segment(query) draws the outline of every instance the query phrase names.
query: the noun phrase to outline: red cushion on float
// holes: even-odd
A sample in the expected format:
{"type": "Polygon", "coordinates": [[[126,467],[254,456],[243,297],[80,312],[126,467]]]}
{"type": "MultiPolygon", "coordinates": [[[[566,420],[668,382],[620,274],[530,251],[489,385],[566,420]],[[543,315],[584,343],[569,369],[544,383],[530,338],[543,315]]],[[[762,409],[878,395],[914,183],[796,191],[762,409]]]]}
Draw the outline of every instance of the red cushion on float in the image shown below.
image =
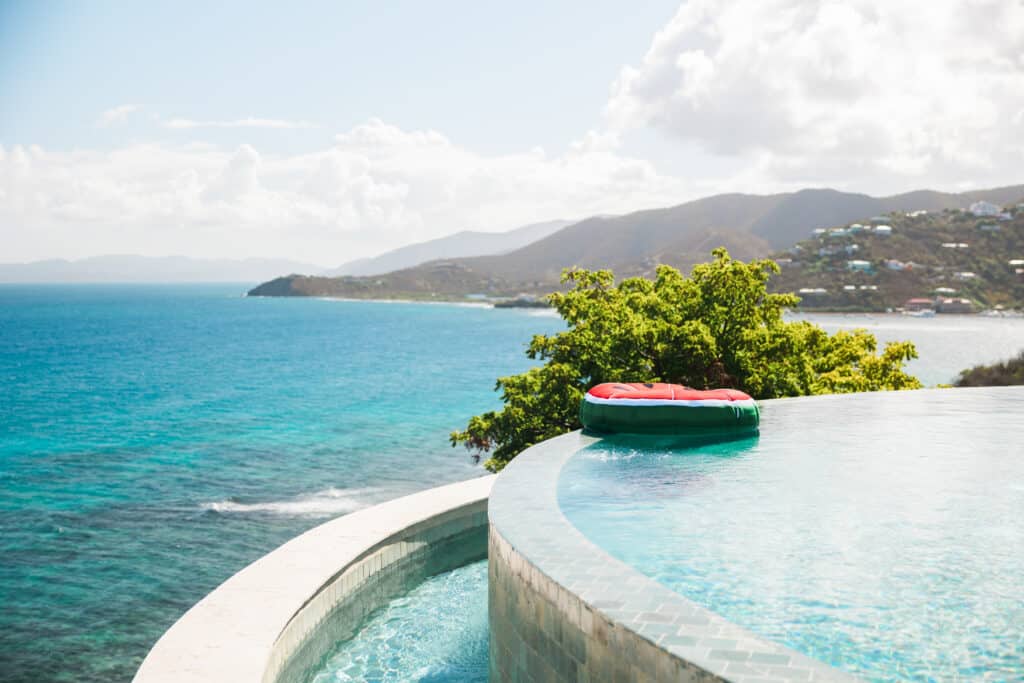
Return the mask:
{"type": "Polygon", "coordinates": [[[750,400],[750,396],[743,392],[731,389],[697,390],[676,384],[660,383],[604,383],[591,388],[587,393],[596,398],[607,399],[625,398],[632,399],[681,400],[689,401],[711,399],[732,401],[745,400],[750,400]]]}

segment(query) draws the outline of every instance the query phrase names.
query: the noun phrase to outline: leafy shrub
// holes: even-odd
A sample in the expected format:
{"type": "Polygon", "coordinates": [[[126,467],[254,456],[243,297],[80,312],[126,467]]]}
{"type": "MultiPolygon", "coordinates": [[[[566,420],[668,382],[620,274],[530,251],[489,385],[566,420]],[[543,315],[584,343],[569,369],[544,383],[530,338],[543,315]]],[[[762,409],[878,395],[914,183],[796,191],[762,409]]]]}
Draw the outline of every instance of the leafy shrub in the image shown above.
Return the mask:
{"type": "Polygon", "coordinates": [[[955,384],[960,387],[1024,385],[1024,352],[1021,352],[1018,356],[1010,360],[989,365],[979,365],[961,372],[955,384]]]}
{"type": "Polygon", "coordinates": [[[920,388],[919,380],[903,372],[903,362],[918,356],[910,342],[889,343],[879,355],[875,338],[864,330],[842,331],[832,335],[806,321],[783,321],[783,311],[799,303],[795,294],[769,294],[766,282],[780,268],[771,260],[757,260],[747,263],[731,259],[725,249],[716,249],[711,262],[695,266],[689,278],[670,266],[659,266],[655,279],[628,278],[616,285],[611,270],[567,270],[562,281],[572,286],[567,292],[551,294],[549,300],[567,323],[568,330],[552,335],[535,335],[526,354],[545,363],[524,373],[496,380],[505,408],[472,417],[465,430],[451,433],[452,445],[462,444],[477,456],[490,455],[484,466],[497,472],[522,450],[543,440],[579,428],[578,405],[588,388],[603,382],[671,382],[698,388],[725,387],[737,388],[761,399],[814,394],[920,388]]]}

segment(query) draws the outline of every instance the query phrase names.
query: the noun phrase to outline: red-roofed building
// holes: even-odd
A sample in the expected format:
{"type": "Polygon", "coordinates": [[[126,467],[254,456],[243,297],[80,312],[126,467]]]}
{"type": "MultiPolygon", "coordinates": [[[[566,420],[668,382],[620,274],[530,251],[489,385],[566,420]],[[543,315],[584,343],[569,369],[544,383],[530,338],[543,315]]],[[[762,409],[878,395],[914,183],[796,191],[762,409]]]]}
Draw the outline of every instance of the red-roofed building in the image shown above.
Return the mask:
{"type": "Polygon", "coordinates": [[[933,309],[935,303],[933,299],[925,298],[911,298],[904,303],[904,309],[910,311],[918,311],[928,309],[933,309]]]}

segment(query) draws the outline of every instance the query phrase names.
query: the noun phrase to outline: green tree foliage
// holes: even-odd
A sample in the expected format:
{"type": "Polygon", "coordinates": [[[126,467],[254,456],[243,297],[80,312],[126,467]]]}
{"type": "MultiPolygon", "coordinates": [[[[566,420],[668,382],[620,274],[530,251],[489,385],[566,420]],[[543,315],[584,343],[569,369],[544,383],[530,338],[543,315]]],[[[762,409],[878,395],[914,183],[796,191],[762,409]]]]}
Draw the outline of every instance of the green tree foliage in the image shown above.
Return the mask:
{"type": "Polygon", "coordinates": [[[799,303],[795,295],[767,293],[768,278],[779,270],[774,261],[758,260],[747,263],[732,259],[724,249],[714,250],[714,261],[696,266],[688,278],[670,266],[659,266],[655,279],[629,278],[616,285],[611,271],[568,270],[562,275],[570,290],[550,295],[551,303],[567,323],[569,329],[554,335],[535,335],[526,352],[530,358],[545,361],[544,365],[496,381],[505,408],[472,417],[465,430],[451,433],[452,445],[462,444],[477,455],[490,455],[484,466],[496,472],[528,446],[580,427],[577,408],[585,391],[602,382],[671,382],[698,388],[733,387],[760,399],[827,393],[920,388],[920,381],[902,371],[904,362],[918,355],[910,342],[891,343],[878,355],[875,337],[860,329],[831,335],[807,321],[783,321],[783,311],[799,303]]]}
{"type": "Polygon", "coordinates": [[[1016,358],[986,366],[980,365],[961,372],[955,385],[959,387],[1024,385],[1024,352],[1021,352],[1016,358]]]}

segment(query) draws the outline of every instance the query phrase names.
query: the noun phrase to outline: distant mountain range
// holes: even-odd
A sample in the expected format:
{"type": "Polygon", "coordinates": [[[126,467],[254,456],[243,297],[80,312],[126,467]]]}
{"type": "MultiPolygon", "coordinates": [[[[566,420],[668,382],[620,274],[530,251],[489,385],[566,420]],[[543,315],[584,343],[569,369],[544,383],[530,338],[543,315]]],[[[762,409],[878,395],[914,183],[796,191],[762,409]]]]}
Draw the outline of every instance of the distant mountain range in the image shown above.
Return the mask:
{"type": "Polygon", "coordinates": [[[130,255],[107,255],[74,260],[45,260],[26,263],[0,263],[0,283],[63,283],[224,282],[261,282],[286,273],[316,274],[330,277],[344,275],[373,275],[408,268],[436,259],[498,254],[514,250],[551,234],[572,223],[566,220],[553,220],[529,225],[504,232],[490,233],[474,231],[463,231],[444,237],[395,249],[375,257],[350,261],[337,268],[325,271],[322,266],[283,259],[198,259],[181,256],[153,257],[130,255]]]}
{"type": "Polygon", "coordinates": [[[564,267],[613,268],[618,276],[649,275],[660,262],[686,269],[709,258],[711,249],[724,245],[735,256],[744,260],[769,255],[807,238],[813,228],[843,225],[887,212],[963,208],[980,199],[1004,205],[1024,200],[1024,185],[952,194],[925,190],[882,198],[821,188],[769,195],[721,194],[670,207],[641,211],[619,216],[598,216],[576,222],[553,220],[499,233],[465,231],[434,240],[402,247],[372,258],[353,261],[325,272],[322,266],[280,259],[196,259],[185,257],[100,256],[73,261],[52,260],[21,264],[0,264],[0,282],[265,282],[250,292],[254,296],[328,296],[370,298],[458,298],[471,294],[501,296],[552,291],[564,267]]]}
{"type": "Polygon", "coordinates": [[[359,275],[377,275],[415,266],[433,260],[499,254],[515,250],[545,237],[571,224],[569,220],[552,220],[528,225],[505,232],[492,233],[475,231],[462,231],[440,238],[395,249],[375,257],[360,259],[349,262],[322,274],[328,276],[359,275]]]}
{"type": "Polygon", "coordinates": [[[745,259],[766,256],[806,238],[814,228],[840,225],[893,211],[961,209],[980,199],[1003,205],[1024,200],[1024,185],[952,194],[926,190],[880,198],[828,189],[809,189],[772,195],[721,194],[672,207],[635,212],[620,216],[590,218],[567,226],[543,238],[506,253],[483,256],[438,260],[370,277],[327,277],[287,276],[265,283],[249,293],[258,296],[327,296],[381,298],[451,298],[477,293],[497,296],[548,292],[557,284],[560,273],[565,267],[613,268],[619,276],[650,274],[659,262],[686,269],[708,259],[712,248],[725,245],[735,257],[745,259]]]}
{"type": "Polygon", "coordinates": [[[236,260],[214,259],[198,259],[181,256],[151,257],[132,255],[107,255],[75,260],[48,260],[17,264],[0,264],[0,282],[11,283],[132,283],[235,282],[259,282],[283,273],[316,272],[323,270],[321,266],[280,259],[248,259],[236,260]]]}

